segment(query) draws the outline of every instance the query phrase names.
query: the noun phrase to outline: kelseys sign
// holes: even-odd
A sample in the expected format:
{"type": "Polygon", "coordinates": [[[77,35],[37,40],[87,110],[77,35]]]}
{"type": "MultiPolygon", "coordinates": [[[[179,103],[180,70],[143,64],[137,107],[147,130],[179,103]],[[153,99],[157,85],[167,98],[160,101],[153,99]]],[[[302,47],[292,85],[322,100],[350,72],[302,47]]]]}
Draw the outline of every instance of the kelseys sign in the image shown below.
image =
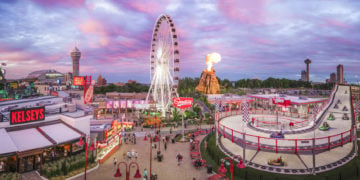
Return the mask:
{"type": "Polygon", "coordinates": [[[178,108],[183,109],[189,108],[191,107],[193,102],[193,98],[186,98],[181,97],[177,98],[173,98],[173,105],[178,108]]]}
{"type": "Polygon", "coordinates": [[[18,109],[10,111],[10,124],[13,125],[25,123],[40,121],[45,119],[45,107],[38,107],[34,108],[18,109]]]}

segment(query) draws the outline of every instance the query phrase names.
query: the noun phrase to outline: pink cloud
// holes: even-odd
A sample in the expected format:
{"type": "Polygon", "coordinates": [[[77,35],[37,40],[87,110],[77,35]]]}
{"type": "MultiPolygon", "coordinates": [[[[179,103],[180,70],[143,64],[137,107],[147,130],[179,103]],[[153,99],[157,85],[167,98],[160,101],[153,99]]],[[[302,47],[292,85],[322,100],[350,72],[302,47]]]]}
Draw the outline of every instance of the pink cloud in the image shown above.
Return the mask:
{"type": "Polygon", "coordinates": [[[326,25],[325,23],[325,27],[326,26],[334,27],[333,26],[341,28],[349,28],[351,27],[347,24],[343,22],[333,19],[329,19],[325,20],[326,25]]]}
{"type": "Polygon", "coordinates": [[[217,0],[217,4],[220,11],[223,15],[231,20],[237,21],[242,23],[257,24],[261,24],[265,22],[267,17],[266,16],[266,8],[267,0],[250,1],[246,0],[229,0],[225,1],[221,0],[217,0]]]}
{"type": "Polygon", "coordinates": [[[79,8],[84,6],[85,4],[85,0],[58,0],[52,1],[54,0],[31,0],[34,2],[42,6],[47,7],[55,7],[57,6],[71,8],[79,8]]]}
{"type": "Polygon", "coordinates": [[[223,30],[226,26],[223,24],[217,24],[219,25],[215,25],[205,26],[201,27],[202,31],[208,32],[213,31],[219,31],[223,30]]]}
{"type": "Polygon", "coordinates": [[[85,34],[93,35],[97,35],[98,37],[98,43],[103,46],[104,46],[108,45],[109,41],[108,33],[107,32],[103,24],[98,21],[94,19],[90,19],[80,24],[79,27],[80,31],[81,31],[85,34]]]}
{"type": "Polygon", "coordinates": [[[137,0],[135,1],[130,1],[124,6],[127,6],[137,11],[149,14],[153,14],[157,15],[163,12],[164,12],[166,5],[171,1],[167,0],[157,1],[141,0],[137,0]]]}
{"type": "Polygon", "coordinates": [[[350,46],[353,45],[357,45],[357,43],[355,41],[343,38],[337,37],[325,37],[325,39],[338,43],[350,46]]]}
{"type": "Polygon", "coordinates": [[[256,43],[256,44],[269,45],[274,45],[276,44],[272,41],[268,39],[264,38],[252,38],[252,41],[256,43]]]}

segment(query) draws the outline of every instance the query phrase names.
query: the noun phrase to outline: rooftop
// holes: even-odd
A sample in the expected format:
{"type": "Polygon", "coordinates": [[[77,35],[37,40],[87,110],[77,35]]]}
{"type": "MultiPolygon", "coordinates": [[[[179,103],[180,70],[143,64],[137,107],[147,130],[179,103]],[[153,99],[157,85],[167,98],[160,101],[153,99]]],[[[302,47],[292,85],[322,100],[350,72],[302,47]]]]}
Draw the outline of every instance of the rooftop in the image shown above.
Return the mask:
{"type": "Polygon", "coordinates": [[[325,101],[329,98],[311,98],[303,96],[293,96],[281,94],[251,94],[246,96],[253,98],[268,99],[266,100],[277,98],[277,99],[290,100],[291,102],[291,104],[307,104],[320,102],[325,101]]]}

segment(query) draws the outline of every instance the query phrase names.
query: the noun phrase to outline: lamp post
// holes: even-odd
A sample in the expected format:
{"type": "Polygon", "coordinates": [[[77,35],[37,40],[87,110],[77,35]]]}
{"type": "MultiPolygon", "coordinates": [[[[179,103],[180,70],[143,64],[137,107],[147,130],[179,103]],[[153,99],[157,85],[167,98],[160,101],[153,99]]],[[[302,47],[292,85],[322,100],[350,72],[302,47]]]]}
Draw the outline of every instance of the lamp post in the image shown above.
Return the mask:
{"type": "Polygon", "coordinates": [[[158,123],[159,129],[158,133],[159,131],[158,138],[159,142],[158,149],[159,155],[161,151],[160,149],[161,137],[161,132],[160,128],[161,128],[160,122],[158,123]]]}
{"type": "MultiPolygon", "coordinates": [[[[235,159],[235,158],[239,158],[239,162],[236,166],[240,169],[246,168],[245,167],[245,166],[243,162],[243,161],[240,156],[236,155],[234,156],[232,157],[234,158],[226,157],[221,160],[225,160],[224,161],[227,159],[231,162],[230,166],[231,180],[233,180],[234,165],[235,159]]],[[[228,171],[227,170],[224,165],[224,162],[222,162],[220,168],[219,167],[218,171],[220,174],[224,174],[228,171]]]]}
{"type": "Polygon", "coordinates": [[[90,146],[89,148],[88,145],[89,140],[90,142],[90,137],[88,136],[84,136],[85,139],[85,143],[83,140],[83,136],[81,137],[80,138],[80,139],[78,143],[79,146],[81,146],[85,145],[85,164],[84,179],[86,180],[87,164],[87,155],[88,147],[90,151],[94,151],[95,150],[94,143],[93,141],[90,146]]]}
{"type": "Polygon", "coordinates": [[[137,168],[136,172],[134,176],[134,178],[141,178],[141,175],[139,171],[139,165],[135,162],[130,162],[129,164],[126,162],[123,161],[118,163],[116,172],[114,176],[115,177],[121,177],[122,175],[120,171],[120,167],[119,169],[120,164],[124,164],[126,168],[126,180],[130,180],[130,173],[131,167],[134,163],[137,167],[137,168]]]}
{"type": "MultiPolygon", "coordinates": [[[[152,142],[153,140],[150,132],[149,134],[150,138],[149,136],[150,142],[150,155],[149,153],[150,157],[149,155],[150,161],[149,160],[150,163],[150,176],[151,178],[152,166],[152,142]]],[[[144,141],[147,141],[147,136],[145,133],[144,141]]]]}
{"type": "Polygon", "coordinates": [[[151,134],[150,135],[150,178],[151,180],[152,172],[152,142],[153,140],[151,134]]]}

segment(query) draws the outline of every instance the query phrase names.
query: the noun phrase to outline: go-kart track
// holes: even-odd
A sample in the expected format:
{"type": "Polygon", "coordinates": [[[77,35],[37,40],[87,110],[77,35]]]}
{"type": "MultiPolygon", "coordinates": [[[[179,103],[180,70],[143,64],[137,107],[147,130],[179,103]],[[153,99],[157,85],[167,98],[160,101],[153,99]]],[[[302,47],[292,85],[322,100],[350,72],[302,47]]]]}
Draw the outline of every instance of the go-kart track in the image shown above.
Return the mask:
{"type": "Polygon", "coordinates": [[[307,122],[300,115],[259,111],[249,111],[250,119],[262,119],[258,122],[249,122],[243,121],[243,116],[240,111],[224,112],[216,114],[216,125],[217,133],[220,137],[217,140],[222,150],[230,156],[235,155],[239,155],[243,156],[247,165],[260,170],[279,173],[294,174],[304,174],[317,173],[330,170],[345,164],[355,157],[357,149],[355,145],[356,141],[356,134],[354,114],[351,97],[351,90],[350,86],[342,86],[340,85],[335,87],[330,97],[328,102],[320,111],[317,115],[314,123],[312,115],[308,116],[307,122]],[[277,124],[268,128],[265,126],[261,127],[261,123],[269,123],[274,122],[274,117],[284,122],[293,122],[293,127],[283,128],[282,133],[282,137],[272,138],[269,136],[281,130],[276,130],[277,124]],[[285,163],[278,165],[275,163],[269,163],[269,161],[275,162],[279,157],[283,158],[285,163]],[[334,116],[334,121],[329,118],[330,114],[334,116]],[[324,122],[328,123],[324,126],[324,122]],[[343,118],[346,116],[350,118],[343,118]]]}

